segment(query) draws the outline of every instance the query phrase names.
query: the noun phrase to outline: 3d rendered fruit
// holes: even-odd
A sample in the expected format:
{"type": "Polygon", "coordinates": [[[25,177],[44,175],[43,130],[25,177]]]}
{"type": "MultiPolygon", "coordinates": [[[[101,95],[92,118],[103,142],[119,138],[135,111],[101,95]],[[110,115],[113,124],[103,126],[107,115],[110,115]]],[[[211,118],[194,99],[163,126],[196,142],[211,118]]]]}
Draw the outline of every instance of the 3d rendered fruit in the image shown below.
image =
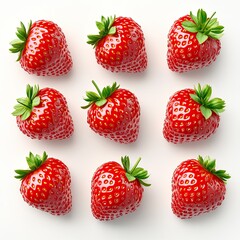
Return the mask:
{"type": "Polygon", "coordinates": [[[196,16],[191,13],[182,17],[175,21],[170,30],[168,36],[168,44],[167,59],[168,65],[170,70],[180,73],[202,68],[208,66],[215,61],[217,57],[220,53],[221,48],[221,44],[220,39],[223,35],[224,27],[219,24],[218,20],[214,17],[215,13],[208,17],[205,11],[201,9],[199,9],[196,16]]]}
{"type": "Polygon", "coordinates": [[[202,87],[199,83],[198,86],[193,89],[185,89],[178,91],[171,96],[167,105],[166,114],[164,123],[163,132],[164,138],[168,141],[176,144],[186,142],[192,142],[200,140],[209,138],[216,131],[219,126],[220,120],[220,113],[224,112],[225,106],[225,101],[219,98],[211,98],[212,90],[211,86],[207,85],[202,87]]]}
{"type": "Polygon", "coordinates": [[[16,36],[17,34],[18,39],[13,40],[10,44],[13,46],[9,49],[13,53],[19,53],[17,61],[20,61],[21,67],[30,74],[34,74],[40,76],[58,76],[66,74],[71,70],[73,64],[72,59],[70,54],[65,36],[60,27],[55,23],[51,21],[43,20],[38,20],[32,24],[31,20],[27,29],[21,21],[20,25],[17,29],[16,36]]]}
{"type": "Polygon", "coordinates": [[[70,137],[74,131],[74,127],[72,118],[69,111],[66,99],[60,92],[55,89],[51,88],[45,88],[39,89],[39,86],[35,85],[33,87],[27,84],[26,93],[26,97],[17,99],[18,104],[14,107],[15,111],[12,113],[16,118],[17,124],[19,128],[24,134],[33,139],[45,139],[49,140],[56,139],[65,139],[70,137]]]}
{"type": "Polygon", "coordinates": [[[71,178],[69,170],[67,166],[61,161],[55,158],[51,158],[47,156],[45,151],[42,156],[34,155],[30,152],[29,156],[26,158],[29,168],[28,170],[15,170],[16,174],[16,178],[21,180],[21,184],[20,191],[25,202],[26,202],[31,206],[43,211],[47,212],[53,215],[64,215],[70,212],[72,207],[71,182],[71,178]]]}
{"type": "Polygon", "coordinates": [[[215,170],[216,161],[208,157],[202,158],[204,157],[199,156],[198,159],[190,159],[182,162],[175,170],[173,174],[172,181],[172,200],[171,205],[173,213],[178,217],[184,219],[188,219],[198,215],[212,211],[219,207],[222,203],[225,198],[226,188],[226,182],[231,176],[224,170],[215,170]]]}
{"type": "Polygon", "coordinates": [[[107,162],[98,167],[94,174],[92,178],[91,187],[91,207],[93,216],[97,219],[103,221],[113,220],[127,214],[134,212],[139,207],[142,200],[144,190],[142,186],[151,186],[143,181],[149,177],[148,172],[142,168],[138,167],[141,158],[138,159],[134,166],[130,169],[130,161],[128,156],[126,156],[121,158],[122,164],[121,166],[118,162],[113,161],[107,162]]]}
{"type": "Polygon", "coordinates": [[[85,100],[89,103],[81,108],[87,108],[89,107],[87,115],[87,121],[91,129],[98,134],[119,143],[126,143],[124,144],[135,142],[137,139],[139,134],[140,114],[140,106],[137,97],[133,93],[126,89],[119,88],[116,82],[110,86],[104,87],[102,91],[98,88],[96,83],[92,81],[97,90],[98,94],[90,91],[86,92],[86,96],[85,100]]]}
{"type": "Polygon", "coordinates": [[[127,72],[131,73],[142,72],[147,68],[147,55],[145,47],[145,40],[143,32],[139,24],[135,22],[132,18],[124,17],[117,17],[109,17],[108,18],[102,17],[100,22],[96,22],[97,27],[99,31],[98,35],[88,35],[88,43],[92,45],[95,49],[95,54],[98,65],[99,64],[104,68],[113,72],[127,72]]]}

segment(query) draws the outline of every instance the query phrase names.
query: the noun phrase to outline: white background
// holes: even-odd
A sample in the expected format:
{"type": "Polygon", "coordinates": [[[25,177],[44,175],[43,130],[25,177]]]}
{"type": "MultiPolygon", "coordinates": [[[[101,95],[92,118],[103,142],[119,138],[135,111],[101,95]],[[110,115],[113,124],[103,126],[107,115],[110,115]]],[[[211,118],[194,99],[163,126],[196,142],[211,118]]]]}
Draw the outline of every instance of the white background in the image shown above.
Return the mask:
{"type": "Polygon", "coordinates": [[[240,100],[239,61],[239,33],[238,18],[239,12],[234,0],[223,1],[180,1],[176,0],[160,1],[132,1],[126,0],[116,1],[112,0],[90,1],[31,1],[24,0],[20,1],[6,1],[1,8],[0,62],[1,84],[0,91],[1,111],[1,136],[0,140],[1,152],[0,196],[0,239],[36,240],[45,239],[73,240],[78,239],[127,239],[195,240],[206,239],[230,239],[239,227],[240,198],[239,155],[239,104],[240,100]],[[120,156],[129,155],[133,162],[140,156],[142,157],[141,166],[149,170],[151,187],[145,189],[142,203],[136,212],[110,222],[100,222],[92,216],[90,206],[90,185],[92,176],[96,168],[103,163],[111,160],[120,161],[120,156]],[[228,182],[226,198],[221,207],[213,212],[188,220],[180,220],[171,212],[171,178],[174,170],[180,162],[190,158],[196,158],[199,154],[203,156],[209,155],[217,160],[217,168],[227,170],[232,177],[228,182]],[[175,91],[192,86],[198,83],[209,84],[213,87],[213,96],[226,99],[226,110],[222,115],[219,129],[214,136],[201,142],[178,145],[167,143],[162,134],[165,110],[168,99],[175,91]],[[220,23],[225,26],[225,34],[222,38],[222,49],[217,61],[207,68],[197,71],[181,74],[172,73],[168,68],[166,60],[167,44],[167,34],[174,20],[192,11],[196,14],[197,8],[203,8],[210,16],[215,10],[220,23]],[[30,19],[34,21],[42,19],[51,20],[57,23],[65,33],[74,64],[72,71],[69,75],[57,78],[31,76],[23,70],[16,61],[17,56],[9,52],[9,42],[15,38],[15,32],[21,20],[27,25],[30,19]],[[87,111],[79,108],[86,103],[82,100],[86,90],[94,90],[91,79],[96,81],[101,88],[116,81],[123,87],[137,94],[141,107],[141,121],[140,134],[136,144],[122,145],[101,137],[92,132],[86,123],[87,111]],[[44,150],[51,156],[62,160],[70,168],[72,180],[73,210],[68,216],[56,217],[28,206],[23,200],[19,192],[20,181],[14,178],[14,169],[26,167],[25,157],[30,152],[41,154],[44,150]],[[149,61],[147,72],[140,74],[118,74],[109,72],[97,64],[92,46],[86,44],[87,35],[97,33],[95,21],[100,20],[101,15],[108,16],[113,15],[131,17],[140,24],[145,35],[147,53],[149,61]],[[75,132],[71,139],[60,141],[40,141],[30,139],[20,132],[11,113],[18,97],[24,96],[27,83],[57,89],[65,95],[75,124],[75,132]]]}

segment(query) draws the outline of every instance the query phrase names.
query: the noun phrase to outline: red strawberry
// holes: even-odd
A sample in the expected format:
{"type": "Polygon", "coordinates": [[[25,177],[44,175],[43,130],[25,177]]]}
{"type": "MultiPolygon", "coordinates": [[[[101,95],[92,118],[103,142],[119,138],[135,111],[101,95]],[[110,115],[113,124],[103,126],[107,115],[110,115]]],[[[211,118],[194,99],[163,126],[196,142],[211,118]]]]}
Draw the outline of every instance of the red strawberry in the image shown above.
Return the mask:
{"type": "Polygon", "coordinates": [[[70,114],[65,97],[58,91],[52,88],[44,88],[40,90],[38,86],[31,87],[30,85],[27,85],[27,91],[26,89],[27,97],[25,98],[21,98],[17,99],[18,104],[14,108],[16,109],[12,114],[16,116],[17,124],[19,128],[24,134],[33,139],[62,139],[69,138],[72,134],[74,130],[74,127],[71,115],[70,114]]]}
{"type": "Polygon", "coordinates": [[[216,57],[220,54],[221,44],[220,39],[223,34],[224,27],[219,25],[217,18],[213,18],[214,14],[208,19],[206,12],[201,9],[199,9],[196,17],[190,11],[190,15],[187,15],[182,17],[175,21],[169,32],[168,37],[168,45],[167,60],[169,68],[173,71],[178,72],[185,72],[197,69],[202,68],[209,65],[216,60],[216,57]]]}
{"type": "Polygon", "coordinates": [[[95,22],[99,30],[99,35],[88,35],[88,43],[94,46],[97,62],[105,68],[113,72],[127,72],[131,73],[140,72],[144,71],[147,67],[147,56],[145,48],[145,40],[144,35],[140,26],[133,19],[125,17],[107,17],[109,18],[102,17],[100,22],[95,22]]]}
{"type": "Polygon", "coordinates": [[[69,72],[72,67],[72,59],[69,52],[65,36],[60,27],[56,24],[50,21],[40,20],[33,23],[33,25],[31,21],[27,30],[22,22],[20,27],[18,28],[16,34],[19,39],[14,40],[11,42],[12,48],[9,49],[13,53],[19,52],[18,60],[24,70],[31,74],[35,74],[41,76],[57,76],[65,74],[69,72]]]}
{"type": "Polygon", "coordinates": [[[219,125],[220,119],[219,113],[223,112],[225,107],[225,103],[222,99],[218,98],[210,99],[212,91],[212,89],[208,84],[202,88],[198,83],[198,87],[193,89],[184,89],[177,92],[171,96],[167,105],[166,115],[164,123],[163,134],[167,141],[175,143],[191,142],[196,141],[203,139],[207,139],[209,137],[215,132],[219,125]]]}
{"type": "Polygon", "coordinates": [[[140,157],[132,169],[130,169],[130,161],[128,156],[126,156],[121,158],[122,163],[123,167],[118,163],[113,161],[105,163],[98,168],[94,174],[92,179],[91,188],[91,207],[93,215],[96,219],[101,220],[112,220],[121,216],[135,211],[139,206],[141,202],[144,190],[142,185],[147,186],[151,185],[146,183],[142,180],[149,178],[148,172],[142,168],[138,167],[137,166],[141,159],[140,157]]]}
{"type": "Polygon", "coordinates": [[[38,154],[34,156],[30,151],[29,157],[26,158],[30,170],[14,170],[19,175],[15,176],[15,177],[21,180],[21,186],[20,191],[25,202],[26,202],[31,206],[43,211],[50,213],[54,215],[62,215],[66,214],[70,212],[72,207],[71,182],[71,178],[69,170],[67,166],[61,161],[57,159],[53,158],[48,158],[46,151],[41,158],[38,154]]]}
{"type": "Polygon", "coordinates": [[[101,92],[98,87],[94,81],[92,81],[98,92],[98,94],[91,92],[86,92],[87,98],[84,99],[90,104],[81,108],[86,108],[90,107],[88,111],[88,116],[87,121],[89,125],[92,130],[100,135],[120,143],[131,143],[136,141],[139,133],[140,111],[140,106],[137,97],[133,93],[128,90],[119,88],[115,82],[112,86],[106,86],[101,92]]]}
{"type": "Polygon", "coordinates": [[[225,197],[226,189],[226,185],[225,187],[226,180],[230,178],[229,174],[227,174],[225,170],[215,170],[215,160],[213,160],[208,157],[204,159],[199,155],[198,160],[194,159],[190,159],[182,162],[176,169],[173,174],[172,181],[172,202],[171,204],[173,212],[177,217],[184,219],[191,218],[198,215],[209,212],[216,209],[217,207],[221,205],[225,197]]]}

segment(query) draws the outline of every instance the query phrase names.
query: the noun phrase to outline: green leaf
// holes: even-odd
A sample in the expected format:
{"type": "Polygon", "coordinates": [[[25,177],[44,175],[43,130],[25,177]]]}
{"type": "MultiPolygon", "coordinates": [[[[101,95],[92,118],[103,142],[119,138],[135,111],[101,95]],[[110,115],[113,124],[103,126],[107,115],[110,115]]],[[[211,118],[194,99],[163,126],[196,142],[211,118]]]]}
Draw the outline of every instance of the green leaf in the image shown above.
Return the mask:
{"type": "Polygon", "coordinates": [[[140,179],[137,180],[140,182],[141,186],[142,185],[146,187],[148,187],[152,185],[150,184],[145,182],[140,179]]]}
{"type": "Polygon", "coordinates": [[[16,36],[18,34],[25,38],[26,36],[26,31],[24,30],[20,27],[17,28],[16,36]]]}
{"type": "Polygon", "coordinates": [[[190,10],[190,16],[194,22],[195,23],[198,25],[198,20],[196,16],[194,15],[193,14],[190,10]]]}
{"type": "Polygon", "coordinates": [[[17,101],[18,103],[30,109],[31,108],[30,103],[31,105],[30,100],[29,98],[18,98],[17,101]]]}
{"type": "Polygon", "coordinates": [[[31,111],[26,109],[26,110],[21,116],[21,120],[23,120],[23,121],[29,118],[31,114],[31,111]]]}
{"type": "Polygon", "coordinates": [[[208,38],[208,35],[203,34],[205,33],[198,32],[196,36],[197,39],[200,44],[204,43],[208,38]]]}
{"type": "Polygon", "coordinates": [[[38,106],[40,103],[40,96],[39,98],[38,96],[34,98],[32,102],[32,107],[38,106]]]}
{"type": "Polygon", "coordinates": [[[225,105],[225,101],[220,98],[215,98],[211,99],[212,89],[210,85],[206,85],[203,87],[202,88],[200,84],[198,84],[197,87],[194,87],[195,92],[194,94],[190,94],[190,97],[196,102],[200,104],[200,108],[201,112],[205,118],[206,119],[207,119],[212,116],[212,112],[214,112],[217,114],[218,114],[224,111],[225,105]]]}
{"type": "Polygon", "coordinates": [[[97,101],[96,100],[95,104],[100,107],[106,104],[107,100],[106,99],[102,99],[97,101]]]}
{"type": "Polygon", "coordinates": [[[128,173],[126,173],[126,176],[129,181],[130,182],[136,180],[136,178],[130,174],[128,173]]]}
{"type": "Polygon", "coordinates": [[[211,21],[208,22],[208,28],[211,28],[209,29],[219,26],[219,21],[218,23],[217,18],[213,18],[209,20],[211,21]]]}
{"type": "Polygon", "coordinates": [[[85,109],[89,107],[94,103],[98,106],[100,107],[107,103],[107,99],[121,86],[116,84],[118,83],[114,82],[112,86],[103,87],[102,92],[99,88],[95,82],[96,81],[92,81],[92,82],[96,89],[98,93],[98,94],[94,92],[90,91],[88,91],[87,90],[86,95],[88,97],[83,99],[88,102],[88,104],[80,108],[85,109]]]}
{"type": "Polygon", "coordinates": [[[22,45],[24,42],[22,40],[18,39],[15,39],[11,41],[10,44],[14,47],[19,45],[20,43],[22,45]]]}
{"type": "Polygon", "coordinates": [[[199,23],[203,23],[206,22],[207,19],[207,15],[205,11],[201,9],[199,9],[197,13],[197,18],[199,23]]]}
{"type": "Polygon", "coordinates": [[[94,92],[88,91],[90,92],[86,92],[86,94],[88,101],[96,101],[100,100],[100,96],[94,92]]]}
{"type": "Polygon", "coordinates": [[[216,34],[212,32],[211,32],[207,35],[210,37],[214,39],[218,40],[224,35],[222,34],[216,33],[218,34],[216,34]]]}
{"type": "Polygon", "coordinates": [[[24,114],[26,110],[27,110],[25,106],[19,105],[17,105],[13,108],[15,109],[12,113],[13,116],[20,116],[24,114]]]}
{"type": "Polygon", "coordinates": [[[206,106],[213,110],[219,109],[220,110],[224,110],[225,106],[225,101],[224,101],[220,98],[214,98],[212,99],[205,104],[205,106],[206,106]]]}
{"type": "Polygon", "coordinates": [[[183,21],[182,24],[183,27],[188,31],[193,33],[198,32],[198,30],[197,26],[194,22],[190,21],[183,21]]]}
{"type": "Polygon", "coordinates": [[[221,115],[219,114],[223,112],[226,110],[222,109],[213,109],[212,111],[216,113],[217,115],[221,115]]]}
{"type": "Polygon", "coordinates": [[[104,22],[96,22],[96,25],[99,30],[102,31],[106,28],[105,27],[103,23],[104,22]]]}
{"type": "Polygon", "coordinates": [[[215,170],[215,164],[216,166],[215,162],[215,158],[214,160],[210,159],[209,159],[206,165],[207,169],[209,169],[210,172],[211,170],[211,172],[215,170]]]}
{"type": "Polygon", "coordinates": [[[217,19],[212,17],[215,15],[215,11],[209,18],[206,13],[203,9],[199,9],[197,12],[197,16],[193,15],[190,11],[190,16],[192,20],[195,24],[195,27],[192,23],[188,23],[192,21],[183,21],[182,25],[187,31],[192,32],[197,32],[197,33],[196,37],[200,44],[204,43],[208,38],[209,37],[213,38],[214,39],[219,39],[223,36],[224,27],[220,25],[217,19]]]}
{"type": "Polygon", "coordinates": [[[24,43],[26,40],[26,36],[21,34],[22,33],[17,32],[16,34],[19,39],[23,42],[23,46],[24,44],[24,43]]]}
{"type": "Polygon", "coordinates": [[[9,51],[13,53],[18,53],[20,51],[18,49],[14,48],[10,48],[9,51]]]}
{"type": "Polygon", "coordinates": [[[210,98],[212,93],[212,89],[211,86],[207,85],[204,87],[203,86],[202,93],[202,97],[204,102],[208,102],[210,98]]]}
{"type": "Polygon", "coordinates": [[[202,113],[205,118],[206,119],[210,118],[212,114],[212,110],[208,108],[206,108],[206,107],[202,105],[203,106],[200,106],[201,113],[202,113]]]}
{"type": "Polygon", "coordinates": [[[102,16],[101,18],[101,22],[96,21],[96,25],[99,31],[99,33],[98,34],[90,35],[86,36],[88,37],[87,43],[93,45],[93,47],[97,47],[96,46],[101,39],[110,34],[115,34],[116,30],[116,27],[112,27],[113,24],[115,20],[115,15],[113,18],[112,16],[107,18],[106,18],[102,16]]]}
{"type": "Polygon", "coordinates": [[[195,102],[200,103],[201,103],[201,99],[195,94],[190,94],[190,96],[195,102]]]}
{"type": "Polygon", "coordinates": [[[121,157],[121,161],[124,168],[126,172],[130,172],[130,160],[128,156],[124,156],[126,157],[121,157]]]}
{"type": "Polygon", "coordinates": [[[11,48],[8,50],[13,53],[18,53],[18,56],[17,61],[19,61],[21,57],[22,53],[23,49],[24,50],[27,38],[28,38],[28,34],[30,30],[32,24],[31,20],[30,22],[28,32],[26,32],[26,29],[23,23],[21,21],[20,23],[20,27],[17,28],[16,37],[17,35],[18,39],[16,39],[10,42],[11,48]]]}
{"type": "Polygon", "coordinates": [[[28,165],[31,170],[35,170],[36,168],[34,159],[34,155],[30,152],[28,157],[26,157],[26,162],[27,160],[28,165]]]}
{"type": "Polygon", "coordinates": [[[141,158],[138,159],[132,168],[131,170],[130,167],[130,161],[128,156],[123,157],[121,158],[122,164],[126,172],[126,176],[127,178],[130,182],[136,180],[140,182],[143,186],[150,186],[150,184],[144,182],[143,179],[147,179],[149,177],[148,173],[145,169],[138,167],[138,165],[141,160],[141,158]]]}
{"type": "Polygon", "coordinates": [[[149,177],[148,173],[149,172],[141,168],[136,169],[133,173],[133,177],[134,176],[139,179],[147,179],[149,177]]]}
{"type": "Polygon", "coordinates": [[[227,179],[231,178],[231,176],[224,170],[216,170],[215,168],[216,164],[216,160],[214,159],[212,159],[208,156],[203,159],[203,157],[202,156],[198,156],[198,161],[201,166],[212,174],[216,176],[220,179],[225,183],[226,183],[227,179]]]}
{"type": "Polygon", "coordinates": [[[16,173],[18,174],[14,177],[21,180],[22,179],[28,175],[30,173],[34,171],[40,167],[47,159],[48,156],[47,156],[46,152],[44,152],[42,157],[41,157],[38,155],[34,155],[30,152],[28,157],[26,157],[26,159],[29,169],[25,170],[20,170],[22,169],[15,170],[15,174],[16,173]]]}
{"type": "Polygon", "coordinates": [[[23,35],[24,34],[28,33],[26,31],[25,25],[21,22],[20,23],[20,28],[18,28],[18,30],[22,30],[23,35]]]}
{"type": "Polygon", "coordinates": [[[32,171],[30,170],[22,170],[18,169],[20,170],[15,170],[15,173],[18,174],[14,177],[21,180],[22,179],[26,176],[32,171]]]}
{"type": "Polygon", "coordinates": [[[212,28],[211,27],[210,32],[212,32],[217,34],[220,33],[218,34],[223,33],[224,29],[224,27],[222,26],[217,26],[212,28]]]}
{"type": "Polygon", "coordinates": [[[108,33],[108,34],[112,35],[116,33],[116,27],[111,27],[108,33]]]}
{"type": "Polygon", "coordinates": [[[30,117],[32,110],[32,109],[40,104],[41,100],[39,96],[37,96],[39,91],[39,86],[36,86],[32,87],[28,84],[26,88],[26,91],[27,97],[17,99],[18,104],[14,106],[15,111],[11,114],[14,116],[21,116],[21,120],[25,120],[30,117]]]}

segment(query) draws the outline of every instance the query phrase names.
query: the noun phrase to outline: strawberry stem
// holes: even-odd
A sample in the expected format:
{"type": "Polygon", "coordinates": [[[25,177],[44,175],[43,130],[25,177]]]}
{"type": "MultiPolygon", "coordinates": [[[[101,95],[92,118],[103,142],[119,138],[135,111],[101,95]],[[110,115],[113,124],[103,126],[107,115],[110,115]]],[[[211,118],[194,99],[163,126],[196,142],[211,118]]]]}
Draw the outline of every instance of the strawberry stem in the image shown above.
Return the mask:
{"type": "Polygon", "coordinates": [[[204,31],[209,23],[210,23],[211,20],[216,13],[215,11],[211,16],[209,19],[208,17],[208,19],[204,25],[204,27],[202,29],[203,33],[204,31]]]}
{"type": "Polygon", "coordinates": [[[100,97],[102,97],[102,93],[98,86],[94,80],[92,80],[93,85],[94,85],[98,92],[100,97]]]}
{"type": "Polygon", "coordinates": [[[34,155],[30,152],[28,157],[26,157],[26,160],[28,164],[29,169],[25,170],[20,170],[22,169],[15,170],[16,175],[15,178],[22,180],[24,178],[30,173],[36,170],[37,169],[47,160],[48,156],[44,150],[42,157],[38,155],[39,154],[34,155]]]}
{"type": "Polygon", "coordinates": [[[224,111],[225,109],[225,101],[219,98],[216,98],[210,99],[212,93],[212,89],[211,86],[207,85],[206,84],[203,88],[199,83],[197,87],[194,87],[195,92],[194,94],[190,94],[190,96],[193,100],[201,105],[200,108],[201,113],[202,113],[205,118],[206,119],[210,118],[212,114],[212,112],[214,112],[218,115],[224,111]]]}
{"type": "Polygon", "coordinates": [[[107,97],[108,99],[119,87],[115,81],[112,85],[113,86],[108,86],[103,88],[102,91],[101,91],[94,80],[92,80],[92,82],[96,89],[98,93],[98,94],[94,92],[90,91],[87,91],[86,94],[87,97],[83,99],[88,102],[88,104],[84,106],[83,106],[80,108],[86,109],[91,106],[91,105],[95,103],[97,106],[101,107],[105,105],[107,101],[107,97]]]}
{"type": "Polygon", "coordinates": [[[116,27],[114,27],[112,26],[114,22],[116,17],[114,16],[115,17],[109,16],[111,17],[106,18],[102,16],[100,22],[98,22],[97,20],[96,25],[99,30],[99,34],[97,35],[87,35],[88,39],[87,43],[93,45],[94,49],[95,48],[99,41],[106,36],[110,34],[111,35],[115,34],[116,32],[116,27]]]}
{"type": "Polygon", "coordinates": [[[40,103],[40,98],[41,97],[37,96],[39,92],[39,87],[38,85],[34,85],[34,87],[33,87],[28,84],[26,88],[26,93],[27,97],[23,98],[18,98],[17,100],[18,104],[14,106],[14,110],[15,109],[12,113],[13,116],[21,116],[21,120],[25,120],[30,117],[33,107],[38,106],[40,103]]]}
{"type": "Polygon", "coordinates": [[[183,28],[190,32],[195,33],[197,32],[196,37],[199,43],[200,44],[204,43],[209,37],[219,40],[222,36],[224,31],[224,27],[220,25],[217,19],[218,18],[213,18],[216,13],[216,12],[213,13],[210,18],[207,17],[207,13],[202,9],[197,10],[197,16],[193,15],[191,11],[190,13],[191,21],[189,20],[183,21],[182,24],[183,28]]]}
{"type": "Polygon", "coordinates": [[[19,61],[21,59],[22,53],[25,47],[26,43],[30,30],[32,26],[32,22],[30,19],[29,25],[27,31],[25,26],[21,21],[20,23],[20,27],[17,28],[17,30],[16,34],[18,38],[10,42],[10,43],[12,47],[8,50],[13,53],[18,53],[18,56],[17,61],[19,61]]]}
{"type": "Polygon", "coordinates": [[[143,186],[149,186],[152,184],[149,184],[143,181],[143,179],[147,179],[149,176],[148,171],[145,170],[145,169],[138,167],[137,167],[139,163],[141,160],[141,158],[138,158],[138,159],[132,168],[131,170],[130,167],[130,160],[128,156],[124,156],[126,157],[121,157],[121,161],[124,168],[126,172],[126,176],[129,181],[131,182],[137,179],[143,186]]]}
{"type": "Polygon", "coordinates": [[[216,165],[216,160],[214,159],[212,159],[208,156],[207,155],[204,159],[203,157],[199,155],[198,157],[198,161],[202,167],[219,178],[225,183],[228,181],[226,180],[232,177],[224,170],[217,170],[215,169],[216,165]]]}
{"type": "Polygon", "coordinates": [[[141,160],[140,156],[130,171],[130,174],[132,174],[138,165],[141,160]]]}

